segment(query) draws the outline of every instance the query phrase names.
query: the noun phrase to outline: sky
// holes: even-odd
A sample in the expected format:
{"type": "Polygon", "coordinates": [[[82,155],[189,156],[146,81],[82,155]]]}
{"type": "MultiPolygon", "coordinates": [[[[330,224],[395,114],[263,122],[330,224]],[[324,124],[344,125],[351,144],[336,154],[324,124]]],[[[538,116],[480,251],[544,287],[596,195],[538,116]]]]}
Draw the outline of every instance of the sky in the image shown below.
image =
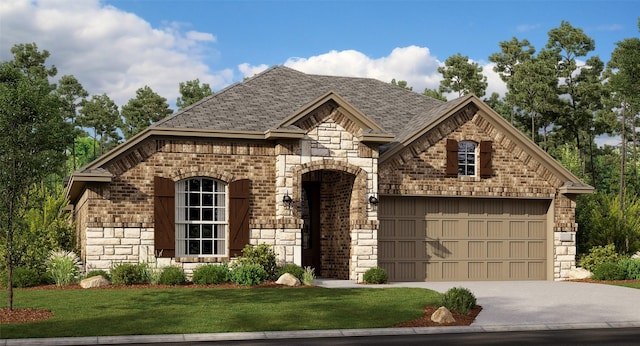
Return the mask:
{"type": "Polygon", "coordinates": [[[290,0],[236,1],[212,0],[1,0],[0,5],[0,61],[12,60],[10,50],[15,44],[35,42],[40,50],[47,50],[52,54],[47,62],[58,67],[58,76],[74,75],[91,95],[107,93],[120,107],[134,97],[137,89],[148,85],[174,108],[179,92],[178,83],[198,78],[201,83],[208,83],[215,92],[275,65],[284,65],[307,73],[375,78],[387,82],[393,78],[407,81],[414,91],[438,88],[441,76],[436,69],[450,56],[460,53],[481,66],[488,80],[487,96],[494,92],[504,94],[506,88],[492,68],[488,56],[499,51],[499,43],[513,38],[528,39],[536,49],[543,48],[548,38],[547,31],[559,27],[563,19],[595,40],[596,50],[588,56],[597,55],[606,62],[618,41],[639,36],[640,0],[624,0],[541,1],[535,0],[470,1],[454,0],[373,1],[353,0],[334,1],[290,0]]]}

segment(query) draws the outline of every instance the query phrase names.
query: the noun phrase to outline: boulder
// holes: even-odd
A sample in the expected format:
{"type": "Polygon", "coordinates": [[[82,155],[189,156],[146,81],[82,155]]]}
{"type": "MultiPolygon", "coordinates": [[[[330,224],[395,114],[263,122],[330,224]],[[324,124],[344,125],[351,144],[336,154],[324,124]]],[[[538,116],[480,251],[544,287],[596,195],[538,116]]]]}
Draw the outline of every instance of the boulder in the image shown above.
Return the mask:
{"type": "Polygon", "coordinates": [[[568,276],[569,280],[574,280],[587,279],[592,277],[592,273],[589,271],[583,268],[576,268],[569,271],[568,276]]]}
{"type": "Polygon", "coordinates": [[[80,282],[80,286],[83,288],[90,288],[101,287],[110,285],[110,283],[107,279],[102,276],[98,275],[99,276],[95,276],[84,279],[80,282]]]}
{"type": "Polygon", "coordinates": [[[442,324],[447,323],[451,323],[455,322],[455,320],[451,313],[446,307],[443,306],[439,308],[431,315],[431,320],[434,322],[442,324]]]}
{"type": "Polygon", "coordinates": [[[284,273],[286,274],[281,275],[276,282],[276,284],[288,286],[293,287],[298,286],[302,285],[301,284],[300,280],[293,275],[289,273],[284,273]]]}
{"type": "Polygon", "coordinates": [[[633,254],[631,258],[634,259],[640,259],[640,251],[636,252],[634,255],[633,254]]]}

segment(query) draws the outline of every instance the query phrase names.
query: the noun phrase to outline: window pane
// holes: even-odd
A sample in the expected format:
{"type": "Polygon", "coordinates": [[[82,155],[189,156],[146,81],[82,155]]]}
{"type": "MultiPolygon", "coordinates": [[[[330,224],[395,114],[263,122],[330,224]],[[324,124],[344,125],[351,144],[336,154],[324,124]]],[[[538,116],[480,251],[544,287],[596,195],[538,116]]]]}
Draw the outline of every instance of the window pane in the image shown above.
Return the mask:
{"type": "Polygon", "coordinates": [[[189,182],[189,191],[200,191],[200,180],[198,179],[190,179],[189,182]]]}
{"type": "Polygon", "coordinates": [[[207,192],[212,192],[213,190],[214,181],[210,179],[203,179],[202,182],[202,191],[207,192]]]}
{"type": "Polygon", "coordinates": [[[206,193],[202,195],[202,205],[205,206],[213,206],[213,195],[211,194],[206,194],[206,193]]]}
{"type": "Polygon", "coordinates": [[[474,167],[474,166],[469,165],[471,166],[467,166],[467,175],[473,175],[475,174],[474,167]]]}
{"type": "Polygon", "coordinates": [[[189,240],[188,245],[188,254],[192,254],[196,255],[200,254],[200,245],[198,240],[189,240]]]}
{"type": "Polygon", "coordinates": [[[202,213],[202,221],[213,221],[213,209],[211,208],[203,208],[202,213]]]}
{"type": "Polygon", "coordinates": [[[202,238],[212,238],[213,236],[213,225],[203,225],[202,228],[202,238]]]}
{"type": "Polygon", "coordinates": [[[215,205],[220,207],[225,206],[225,195],[223,194],[216,194],[215,197],[215,205]]]}
{"type": "Polygon", "coordinates": [[[219,239],[224,239],[225,237],[225,225],[214,225],[215,235],[214,233],[214,238],[219,239]]]}
{"type": "Polygon", "coordinates": [[[199,206],[200,204],[200,195],[196,193],[190,193],[189,196],[189,206],[199,206]]]}
{"type": "Polygon", "coordinates": [[[223,183],[215,181],[215,192],[224,192],[225,190],[225,185],[223,183]]]}
{"type": "Polygon", "coordinates": [[[210,255],[213,254],[213,245],[211,240],[204,240],[206,241],[202,241],[202,254],[206,255],[210,255]]]}
{"type": "Polygon", "coordinates": [[[189,229],[188,238],[199,238],[200,236],[200,226],[198,225],[189,225],[189,229]]]}
{"type": "Polygon", "coordinates": [[[196,221],[202,220],[200,218],[200,209],[198,208],[189,208],[189,220],[196,221]]]}
{"type": "Polygon", "coordinates": [[[222,255],[225,253],[224,248],[225,242],[222,240],[219,240],[215,241],[215,254],[222,255]]]}
{"type": "Polygon", "coordinates": [[[223,208],[216,208],[215,211],[215,221],[225,221],[225,209],[223,208]]]}

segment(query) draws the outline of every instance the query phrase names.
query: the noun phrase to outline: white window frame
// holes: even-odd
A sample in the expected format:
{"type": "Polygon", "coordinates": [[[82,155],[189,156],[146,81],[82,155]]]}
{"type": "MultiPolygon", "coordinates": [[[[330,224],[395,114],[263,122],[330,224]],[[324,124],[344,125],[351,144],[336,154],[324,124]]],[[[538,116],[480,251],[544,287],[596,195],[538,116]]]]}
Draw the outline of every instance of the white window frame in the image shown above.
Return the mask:
{"type": "Polygon", "coordinates": [[[464,176],[473,177],[477,176],[478,168],[478,155],[479,145],[472,141],[460,141],[458,144],[458,176],[464,176]],[[470,175],[469,169],[472,165],[472,170],[474,172],[470,175]],[[473,150],[470,150],[471,146],[473,147],[473,150]],[[472,160],[474,162],[469,162],[472,160]]]}
{"type": "Polygon", "coordinates": [[[193,177],[176,182],[175,230],[176,234],[176,257],[225,257],[228,252],[228,184],[218,180],[207,177],[193,177]],[[211,190],[204,188],[206,182],[212,182],[211,190]]]}

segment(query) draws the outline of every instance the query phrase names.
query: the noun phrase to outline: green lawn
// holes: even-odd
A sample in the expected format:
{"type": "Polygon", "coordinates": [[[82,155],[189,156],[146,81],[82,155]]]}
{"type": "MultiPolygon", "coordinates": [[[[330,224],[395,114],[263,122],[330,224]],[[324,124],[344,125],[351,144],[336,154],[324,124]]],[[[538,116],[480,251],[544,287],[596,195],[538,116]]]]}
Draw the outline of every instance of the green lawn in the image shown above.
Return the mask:
{"type": "MultiPolygon", "coordinates": [[[[14,294],[14,308],[45,308],[53,312],[54,317],[44,321],[22,324],[0,324],[0,338],[21,338],[44,337],[119,335],[230,332],[387,327],[422,316],[424,306],[437,304],[442,296],[434,291],[416,288],[391,288],[377,289],[365,288],[343,289],[330,289],[315,287],[299,288],[264,288],[242,289],[202,288],[93,289],[85,290],[27,290],[15,289],[14,294]]],[[[6,307],[7,290],[0,292],[0,307],[6,307]]]]}
{"type": "Polygon", "coordinates": [[[615,285],[627,287],[633,288],[640,289],[640,281],[636,281],[634,282],[616,283],[615,284],[615,285]]]}

